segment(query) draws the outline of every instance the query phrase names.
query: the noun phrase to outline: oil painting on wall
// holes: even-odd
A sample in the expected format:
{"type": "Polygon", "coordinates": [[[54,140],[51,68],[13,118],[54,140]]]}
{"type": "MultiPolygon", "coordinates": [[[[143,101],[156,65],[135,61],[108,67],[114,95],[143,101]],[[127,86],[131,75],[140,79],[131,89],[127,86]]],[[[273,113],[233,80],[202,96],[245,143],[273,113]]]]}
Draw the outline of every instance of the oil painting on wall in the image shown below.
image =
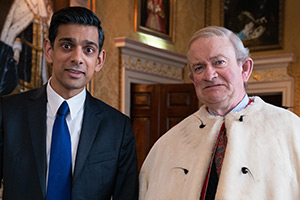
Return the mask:
{"type": "Polygon", "coordinates": [[[175,0],[136,0],[135,7],[135,29],[136,31],[144,33],[155,36],[168,41],[173,41],[174,37],[172,36],[174,35],[173,28],[174,20],[175,0]]]}
{"type": "Polygon", "coordinates": [[[223,12],[221,21],[225,27],[231,30],[236,33],[243,40],[244,44],[252,50],[263,50],[278,49],[282,48],[283,28],[283,0],[221,0],[221,8],[223,12]]]}

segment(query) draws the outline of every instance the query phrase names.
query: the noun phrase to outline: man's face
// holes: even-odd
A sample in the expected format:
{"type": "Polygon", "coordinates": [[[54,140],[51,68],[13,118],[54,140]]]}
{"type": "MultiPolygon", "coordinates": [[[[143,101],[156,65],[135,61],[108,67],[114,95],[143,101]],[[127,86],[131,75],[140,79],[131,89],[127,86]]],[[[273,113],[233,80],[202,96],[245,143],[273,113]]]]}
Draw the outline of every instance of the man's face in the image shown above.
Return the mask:
{"type": "MultiPolygon", "coordinates": [[[[205,104],[217,114],[224,115],[236,106],[241,101],[245,94],[244,84],[248,79],[251,72],[245,71],[244,63],[238,63],[233,46],[229,40],[223,37],[212,37],[208,38],[200,38],[193,42],[191,45],[187,55],[189,64],[191,68],[191,79],[195,87],[197,95],[200,101],[205,104]],[[219,112],[220,109],[224,111],[219,112]]],[[[245,62],[250,65],[252,70],[252,61],[250,58],[245,62]]]]}
{"type": "Polygon", "coordinates": [[[52,48],[49,40],[45,40],[44,49],[47,62],[52,63],[52,76],[50,84],[54,90],[64,98],[69,98],[79,93],[91,79],[94,73],[99,71],[102,67],[105,59],[105,52],[101,51],[99,55],[98,36],[98,32],[97,28],[93,26],[89,26],[73,24],[66,25],[59,25],[57,36],[55,40],[52,48]]]}

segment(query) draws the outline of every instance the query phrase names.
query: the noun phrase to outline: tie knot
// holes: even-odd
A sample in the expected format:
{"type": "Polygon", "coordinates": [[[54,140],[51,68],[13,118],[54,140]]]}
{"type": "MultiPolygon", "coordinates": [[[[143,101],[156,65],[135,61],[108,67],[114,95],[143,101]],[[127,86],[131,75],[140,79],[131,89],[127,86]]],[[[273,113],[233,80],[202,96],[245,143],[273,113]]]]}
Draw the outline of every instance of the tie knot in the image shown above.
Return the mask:
{"type": "Polygon", "coordinates": [[[66,101],[64,101],[59,108],[57,112],[57,114],[64,116],[68,113],[69,109],[69,107],[66,101]]]}

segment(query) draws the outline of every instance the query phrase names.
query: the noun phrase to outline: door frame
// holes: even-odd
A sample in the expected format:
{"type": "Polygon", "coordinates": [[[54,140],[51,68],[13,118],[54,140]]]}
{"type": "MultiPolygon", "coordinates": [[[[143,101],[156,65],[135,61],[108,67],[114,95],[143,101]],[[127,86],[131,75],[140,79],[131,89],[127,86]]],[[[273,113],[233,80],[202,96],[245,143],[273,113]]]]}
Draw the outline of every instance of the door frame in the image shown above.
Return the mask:
{"type": "Polygon", "coordinates": [[[141,84],[169,84],[180,83],[180,84],[184,83],[183,80],[173,79],[158,76],[130,70],[131,69],[122,68],[124,75],[124,82],[121,93],[121,104],[122,112],[126,115],[130,117],[131,97],[131,85],[132,83],[141,84]]]}

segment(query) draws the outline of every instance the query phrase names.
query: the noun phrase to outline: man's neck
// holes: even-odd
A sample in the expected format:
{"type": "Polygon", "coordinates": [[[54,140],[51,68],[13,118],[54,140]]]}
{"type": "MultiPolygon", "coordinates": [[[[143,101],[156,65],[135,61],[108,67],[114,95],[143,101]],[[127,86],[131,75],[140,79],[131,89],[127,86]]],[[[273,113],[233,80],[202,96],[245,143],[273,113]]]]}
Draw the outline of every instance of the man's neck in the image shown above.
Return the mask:
{"type": "Polygon", "coordinates": [[[247,106],[249,102],[249,98],[247,94],[244,95],[244,96],[235,106],[231,107],[223,107],[215,109],[213,108],[209,108],[208,106],[208,110],[210,114],[217,116],[225,116],[227,114],[231,112],[237,112],[243,109],[247,106]]]}
{"type": "Polygon", "coordinates": [[[85,88],[85,87],[77,89],[68,89],[63,87],[59,87],[53,83],[52,78],[51,76],[49,80],[50,81],[48,81],[51,88],[59,95],[64,99],[66,100],[71,98],[77,95],[82,92],[85,88]]]}

